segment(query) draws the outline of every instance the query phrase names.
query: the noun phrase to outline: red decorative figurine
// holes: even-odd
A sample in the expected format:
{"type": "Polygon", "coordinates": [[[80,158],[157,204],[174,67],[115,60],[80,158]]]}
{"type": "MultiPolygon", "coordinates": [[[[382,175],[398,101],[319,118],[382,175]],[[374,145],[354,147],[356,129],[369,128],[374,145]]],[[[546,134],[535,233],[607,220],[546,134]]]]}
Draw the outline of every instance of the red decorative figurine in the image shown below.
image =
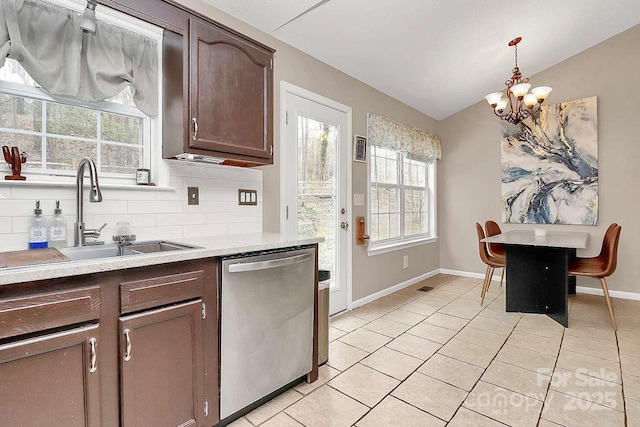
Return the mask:
{"type": "Polygon", "coordinates": [[[21,164],[26,162],[27,158],[25,153],[20,153],[17,147],[12,147],[10,153],[9,146],[3,146],[2,149],[5,161],[11,165],[12,175],[5,176],[5,180],[18,180],[23,181],[27,178],[21,175],[21,164]]]}

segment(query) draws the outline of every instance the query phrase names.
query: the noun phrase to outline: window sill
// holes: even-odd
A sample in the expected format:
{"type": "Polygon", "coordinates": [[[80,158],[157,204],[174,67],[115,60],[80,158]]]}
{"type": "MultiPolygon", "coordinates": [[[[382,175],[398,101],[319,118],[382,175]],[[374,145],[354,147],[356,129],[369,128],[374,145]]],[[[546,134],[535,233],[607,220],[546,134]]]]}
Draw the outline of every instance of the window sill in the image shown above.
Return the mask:
{"type": "Polygon", "coordinates": [[[399,250],[437,242],[438,238],[437,237],[430,237],[424,238],[403,242],[398,242],[376,245],[367,249],[367,256],[373,256],[391,252],[399,250]]]}
{"type": "MultiPolygon", "coordinates": [[[[41,181],[30,179],[23,181],[0,180],[0,186],[37,187],[56,187],[58,188],[63,187],[76,188],[75,178],[73,182],[69,181],[63,181],[41,180],[41,181]]],[[[107,189],[129,190],[136,191],[175,191],[175,188],[162,186],[151,186],[143,185],[107,183],[101,182],[99,187],[107,189]]],[[[88,177],[85,177],[84,184],[87,185],[88,181],[88,177]]]]}

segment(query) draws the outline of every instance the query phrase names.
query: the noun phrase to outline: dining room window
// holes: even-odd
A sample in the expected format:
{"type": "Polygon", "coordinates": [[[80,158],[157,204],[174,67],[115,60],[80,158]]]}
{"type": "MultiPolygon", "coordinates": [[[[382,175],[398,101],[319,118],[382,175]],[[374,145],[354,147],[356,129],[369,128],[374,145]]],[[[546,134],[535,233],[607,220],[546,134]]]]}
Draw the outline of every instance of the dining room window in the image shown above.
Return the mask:
{"type": "Polygon", "coordinates": [[[432,160],[412,157],[410,153],[403,153],[387,148],[371,146],[370,189],[370,235],[372,243],[403,241],[432,236],[433,226],[430,213],[433,207],[433,193],[432,180],[434,164],[432,160]]]}
{"type": "Polygon", "coordinates": [[[436,187],[435,183],[436,159],[440,157],[440,141],[437,136],[419,129],[403,125],[380,116],[368,114],[369,163],[369,225],[368,229],[370,237],[369,253],[425,242],[436,238],[436,187]]]}

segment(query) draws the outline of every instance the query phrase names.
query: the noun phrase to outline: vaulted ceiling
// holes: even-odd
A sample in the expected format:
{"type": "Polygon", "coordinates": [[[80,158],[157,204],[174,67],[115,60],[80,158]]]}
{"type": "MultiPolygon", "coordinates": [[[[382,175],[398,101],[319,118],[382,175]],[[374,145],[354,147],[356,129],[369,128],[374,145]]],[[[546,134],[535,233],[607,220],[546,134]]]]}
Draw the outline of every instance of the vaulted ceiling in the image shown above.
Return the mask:
{"type": "MultiPolygon", "coordinates": [[[[514,50],[506,45],[517,36],[524,38],[518,48],[518,63],[523,74],[530,76],[640,23],[640,0],[541,0],[533,1],[511,0],[204,0],[209,4],[295,47],[436,119],[443,119],[481,100],[488,93],[503,89],[514,65],[514,50]]],[[[531,82],[533,86],[545,84],[533,78],[531,82]]],[[[553,103],[553,92],[548,100],[553,103]]]]}

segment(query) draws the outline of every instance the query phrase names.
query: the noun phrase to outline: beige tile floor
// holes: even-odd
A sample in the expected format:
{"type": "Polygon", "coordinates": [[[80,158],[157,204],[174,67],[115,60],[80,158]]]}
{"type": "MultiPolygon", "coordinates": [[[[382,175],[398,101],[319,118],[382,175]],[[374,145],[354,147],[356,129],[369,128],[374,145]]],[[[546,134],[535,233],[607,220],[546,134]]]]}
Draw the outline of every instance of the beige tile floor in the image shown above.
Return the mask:
{"type": "Polygon", "coordinates": [[[494,281],[482,308],[479,303],[481,280],[448,275],[438,275],[330,320],[329,362],[320,368],[320,379],[312,384],[303,383],[272,400],[231,424],[235,427],[340,426],[370,427],[375,426],[579,426],[640,426],[640,301],[613,299],[619,330],[614,333],[603,297],[580,294],[570,297],[569,328],[565,329],[544,315],[506,313],[503,289],[494,281]],[[436,287],[427,293],[416,290],[425,285],[436,287]]]}

